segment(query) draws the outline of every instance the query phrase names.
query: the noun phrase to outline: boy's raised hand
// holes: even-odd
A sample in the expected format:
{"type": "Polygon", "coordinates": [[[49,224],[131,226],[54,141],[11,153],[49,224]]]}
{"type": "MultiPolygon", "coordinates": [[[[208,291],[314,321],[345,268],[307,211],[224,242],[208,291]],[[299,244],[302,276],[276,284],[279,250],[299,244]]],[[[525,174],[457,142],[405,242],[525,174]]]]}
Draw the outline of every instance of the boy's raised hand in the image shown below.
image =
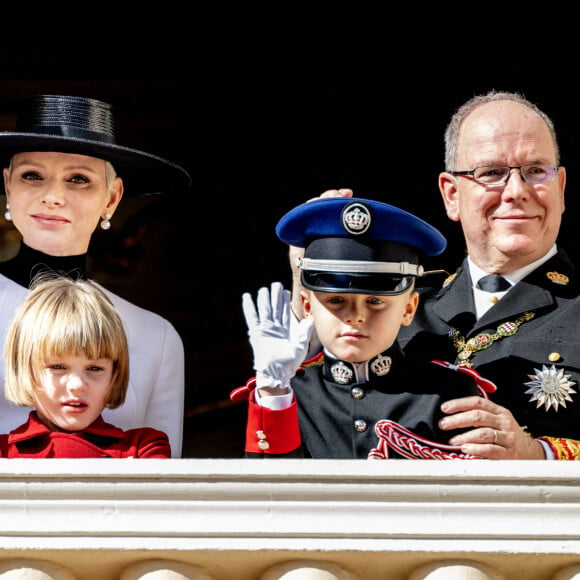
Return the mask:
{"type": "Polygon", "coordinates": [[[284,289],[280,282],[273,282],[270,289],[263,287],[258,290],[256,303],[255,305],[249,292],[242,295],[242,307],[248,330],[249,341],[253,351],[256,374],[256,386],[260,388],[267,387],[285,392],[289,389],[290,381],[305,358],[314,324],[310,318],[303,319],[291,329],[290,291],[284,289]]]}

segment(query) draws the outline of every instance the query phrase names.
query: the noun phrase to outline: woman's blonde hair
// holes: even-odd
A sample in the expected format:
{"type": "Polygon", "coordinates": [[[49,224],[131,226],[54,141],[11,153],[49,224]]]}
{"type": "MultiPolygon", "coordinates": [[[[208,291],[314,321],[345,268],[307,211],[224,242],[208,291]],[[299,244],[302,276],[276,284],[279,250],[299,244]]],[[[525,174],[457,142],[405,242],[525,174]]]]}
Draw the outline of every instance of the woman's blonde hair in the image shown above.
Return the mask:
{"type": "Polygon", "coordinates": [[[115,409],[125,401],[129,376],[129,357],[126,333],[119,313],[106,295],[95,282],[83,279],[73,279],[65,276],[43,273],[33,281],[31,291],[23,302],[16,310],[8,330],[4,347],[5,371],[5,395],[8,400],[22,406],[35,406],[35,394],[39,388],[39,372],[49,357],[70,356],[84,356],[90,359],[106,358],[113,360],[113,374],[106,406],[115,409]]]}

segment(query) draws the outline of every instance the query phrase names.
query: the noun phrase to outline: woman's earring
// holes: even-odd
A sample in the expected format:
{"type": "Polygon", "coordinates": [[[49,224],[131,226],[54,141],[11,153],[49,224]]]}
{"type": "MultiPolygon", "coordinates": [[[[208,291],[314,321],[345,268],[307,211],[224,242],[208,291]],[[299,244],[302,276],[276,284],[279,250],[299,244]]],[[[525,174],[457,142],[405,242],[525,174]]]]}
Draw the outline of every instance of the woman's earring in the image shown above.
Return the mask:
{"type": "Polygon", "coordinates": [[[12,219],[12,218],[9,205],[10,204],[6,203],[6,209],[4,215],[4,217],[6,221],[11,221],[12,219]]]}
{"type": "Polygon", "coordinates": [[[110,218],[113,216],[109,213],[106,213],[100,224],[101,229],[106,230],[108,230],[111,226],[110,218]]]}

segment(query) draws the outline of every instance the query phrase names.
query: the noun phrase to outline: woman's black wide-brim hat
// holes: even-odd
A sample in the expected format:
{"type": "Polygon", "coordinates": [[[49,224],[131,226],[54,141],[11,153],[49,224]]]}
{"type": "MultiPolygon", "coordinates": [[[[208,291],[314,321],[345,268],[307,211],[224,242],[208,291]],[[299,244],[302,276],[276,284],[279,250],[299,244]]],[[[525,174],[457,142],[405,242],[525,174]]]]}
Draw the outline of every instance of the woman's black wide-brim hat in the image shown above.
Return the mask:
{"type": "Polygon", "coordinates": [[[124,183],[126,196],[150,195],[183,191],[191,186],[191,178],[187,171],[180,166],[158,156],[116,144],[112,106],[102,101],[83,97],[54,95],[40,95],[24,102],[23,109],[19,115],[15,131],[0,132],[0,159],[3,168],[8,166],[12,155],[19,152],[34,151],[49,151],[87,155],[111,162],[124,183]]]}

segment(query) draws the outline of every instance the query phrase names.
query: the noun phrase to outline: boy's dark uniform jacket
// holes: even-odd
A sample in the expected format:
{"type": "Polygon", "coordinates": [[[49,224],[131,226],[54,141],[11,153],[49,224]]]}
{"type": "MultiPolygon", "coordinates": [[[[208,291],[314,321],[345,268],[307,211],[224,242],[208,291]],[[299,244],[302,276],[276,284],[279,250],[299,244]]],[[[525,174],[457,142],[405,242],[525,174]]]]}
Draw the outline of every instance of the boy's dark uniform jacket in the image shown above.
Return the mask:
{"type": "Polygon", "coordinates": [[[496,384],[497,390],[488,398],[510,410],[519,424],[533,437],[545,437],[559,459],[580,459],[580,430],[580,282],[578,274],[564,251],[560,250],[557,254],[517,284],[476,322],[471,279],[466,261],[451,279],[446,280],[442,288],[419,288],[420,296],[419,307],[411,327],[401,327],[399,341],[405,352],[455,363],[458,352],[450,335],[456,328],[465,340],[481,335],[477,342],[486,344],[488,334],[495,338],[488,347],[474,352],[466,359],[480,374],[496,384]],[[496,331],[500,325],[507,322],[509,328],[517,327],[515,333],[503,336],[496,331]]]}
{"type": "MultiPolygon", "coordinates": [[[[295,395],[293,405],[287,409],[273,411],[255,404],[251,390],[252,382],[232,393],[233,400],[250,398],[246,436],[246,454],[250,457],[266,457],[285,456],[346,459],[367,458],[379,441],[375,427],[378,422],[386,419],[396,422],[438,449],[438,444],[446,445],[450,437],[459,431],[442,431],[436,426],[443,414],[439,408],[444,400],[473,395],[482,395],[482,390],[473,376],[406,355],[396,344],[383,354],[392,360],[389,372],[379,377],[370,370],[368,381],[339,384],[333,378],[330,369],[338,360],[320,355],[301,368],[290,382],[295,395]]],[[[402,458],[393,448],[388,453],[388,458],[402,458]]]]}

